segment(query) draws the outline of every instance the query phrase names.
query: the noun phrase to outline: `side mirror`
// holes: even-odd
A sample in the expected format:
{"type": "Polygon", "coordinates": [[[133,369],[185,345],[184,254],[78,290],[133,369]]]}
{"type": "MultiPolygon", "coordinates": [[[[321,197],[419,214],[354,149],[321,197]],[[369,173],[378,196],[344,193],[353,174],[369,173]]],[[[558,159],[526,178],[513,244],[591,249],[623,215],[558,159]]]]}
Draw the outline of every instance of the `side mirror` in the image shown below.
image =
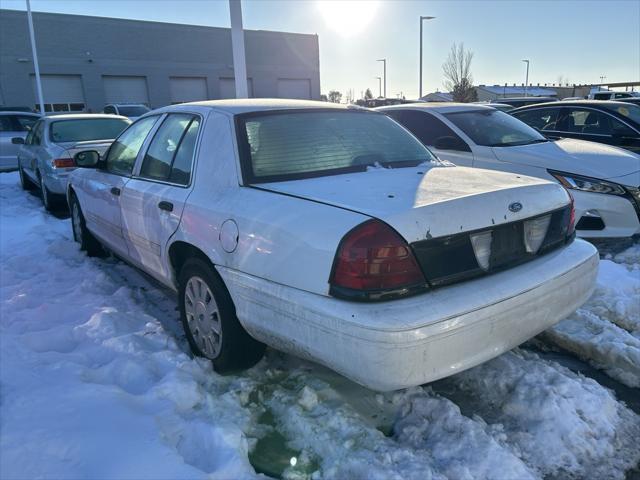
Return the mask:
{"type": "Polygon", "coordinates": [[[100,160],[100,155],[97,151],[93,150],[88,150],[79,152],[74,155],[74,161],[78,167],[87,168],[96,168],[100,160]]]}
{"type": "Polygon", "coordinates": [[[442,150],[467,150],[466,145],[461,145],[461,141],[456,138],[451,136],[444,136],[436,138],[434,144],[435,149],[442,150]]]}
{"type": "Polygon", "coordinates": [[[15,145],[20,145],[25,144],[25,139],[21,137],[14,137],[11,139],[11,143],[15,145]]]}

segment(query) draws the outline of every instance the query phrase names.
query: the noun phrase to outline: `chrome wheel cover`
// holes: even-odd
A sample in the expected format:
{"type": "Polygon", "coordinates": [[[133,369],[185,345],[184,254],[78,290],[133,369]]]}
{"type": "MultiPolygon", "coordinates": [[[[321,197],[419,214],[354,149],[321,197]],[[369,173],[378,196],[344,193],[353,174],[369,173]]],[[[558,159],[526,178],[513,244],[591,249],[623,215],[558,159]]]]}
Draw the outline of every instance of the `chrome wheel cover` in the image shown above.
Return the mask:
{"type": "Polygon", "coordinates": [[[72,205],[72,225],[74,236],[75,241],[82,243],[82,237],[83,233],[82,233],[80,213],[77,201],[74,201],[72,205]]]}
{"type": "Polygon", "coordinates": [[[191,276],[187,282],[184,295],[185,313],[189,329],[194,341],[204,356],[210,359],[215,359],[219,355],[222,343],[222,331],[219,311],[211,290],[203,279],[197,276],[191,276]]]}

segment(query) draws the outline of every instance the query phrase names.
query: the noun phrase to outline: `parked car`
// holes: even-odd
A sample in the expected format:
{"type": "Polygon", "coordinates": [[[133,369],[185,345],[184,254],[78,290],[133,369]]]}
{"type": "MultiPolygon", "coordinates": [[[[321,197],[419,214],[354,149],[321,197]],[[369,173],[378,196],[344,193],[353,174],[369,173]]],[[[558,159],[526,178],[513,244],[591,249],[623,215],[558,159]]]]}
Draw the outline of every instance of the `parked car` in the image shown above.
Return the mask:
{"type": "Polygon", "coordinates": [[[22,188],[26,190],[36,188],[40,188],[43,204],[47,210],[54,209],[65,197],[68,176],[75,167],[73,157],[74,153],[90,145],[100,151],[105,150],[109,145],[131,122],[125,117],[96,114],[65,114],[49,117],[41,117],[31,129],[25,139],[16,136],[12,143],[20,145],[18,152],[18,166],[22,188]]]}
{"type": "Polygon", "coordinates": [[[121,103],[117,104],[109,104],[104,107],[103,112],[104,114],[120,115],[128,118],[133,121],[137,119],[141,116],[151,111],[149,107],[143,104],[127,103],[121,103]]]}
{"type": "Polygon", "coordinates": [[[24,139],[34,124],[41,117],[37,114],[15,111],[0,111],[0,171],[16,170],[18,166],[17,153],[19,146],[13,143],[13,138],[20,137],[24,139]]]}
{"type": "Polygon", "coordinates": [[[628,103],[636,105],[640,105],[640,97],[632,97],[630,98],[624,98],[616,99],[617,103],[618,102],[628,103]]]}
{"type": "Polygon", "coordinates": [[[31,107],[23,106],[0,106],[0,112],[16,112],[25,113],[23,112],[32,113],[36,113],[31,107]]]}
{"type": "Polygon", "coordinates": [[[572,102],[559,102],[529,106],[513,110],[510,114],[534,128],[549,138],[560,138],[567,137],[607,144],[627,149],[636,153],[640,153],[640,106],[614,101],[583,100],[572,102]]]}
{"type": "Polygon", "coordinates": [[[210,359],[219,372],[250,366],[262,356],[264,344],[323,364],[375,390],[391,390],[420,384],[459,372],[510,349],[562,319],[583,303],[593,291],[598,259],[594,246],[573,237],[573,205],[565,189],[554,183],[514,174],[458,167],[440,162],[405,129],[382,114],[357,107],[306,101],[261,99],[200,102],[161,108],[139,119],[120,135],[102,157],[95,150],[76,153],[78,168],[70,177],[68,194],[74,237],[89,254],[100,253],[101,244],[178,293],[181,321],[194,354],[210,359]]]}
{"type": "Polygon", "coordinates": [[[632,93],[626,92],[604,91],[594,92],[589,94],[587,98],[594,100],[616,100],[626,98],[633,98],[636,96],[632,93]]]}
{"type": "Polygon", "coordinates": [[[532,104],[549,102],[553,101],[557,101],[557,99],[553,97],[538,97],[528,96],[526,97],[500,98],[489,103],[507,104],[512,106],[516,108],[527,105],[532,105],[532,104]]]}
{"type": "Polygon", "coordinates": [[[640,156],[615,147],[572,139],[552,141],[511,115],[477,104],[436,104],[384,107],[379,109],[392,117],[413,133],[439,157],[459,165],[500,170],[557,181],[570,190],[575,199],[577,224],[577,235],[585,237],[628,237],[640,232],[640,156]]]}
{"type": "Polygon", "coordinates": [[[495,109],[506,113],[512,111],[515,107],[509,104],[497,103],[491,103],[486,106],[489,106],[495,109]]]}

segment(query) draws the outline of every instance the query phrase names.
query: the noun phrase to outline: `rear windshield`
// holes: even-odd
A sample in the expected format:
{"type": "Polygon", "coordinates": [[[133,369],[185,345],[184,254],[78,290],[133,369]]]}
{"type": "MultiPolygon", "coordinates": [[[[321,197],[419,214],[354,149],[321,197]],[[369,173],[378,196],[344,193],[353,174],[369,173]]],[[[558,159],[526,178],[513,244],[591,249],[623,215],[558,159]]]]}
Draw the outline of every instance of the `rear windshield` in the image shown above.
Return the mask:
{"type": "Polygon", "coordinates": [[[243,172],[246,183],[281,181],[362,171],[374,166],[394,168],[418,165],[425,162],[435,161],[435,157],[415,138],[390,118],[379,113],[356,111],[300,111],[269,112],[239,116],[237,126],[243,172]]]}
{"type": "Polygon", "coordinates": [[[141,116],[151,111],[148,107],[141,105],[136,105],[134,106],[118,106],[118,110],[120,114],[126,116],[130,117],[134,117],[141,116]]]}
{"type": "Polygon", "coordinates": [[[510,115],[493,109],[478,110],[446,113],[444,115],[474,141],[477,145],[495,147],[503,147],[545,142],[546,138],[531,127],[510,115]]]}
{"type": "Polygon", "coordinates": [[[131,122],[123,119],[97,118],[93,119],[79,119],[55,121],[51,123],[50,130],[51,140],[55,143],[76,142],[93,140],[112,139],[116,138],[131,122]]]}

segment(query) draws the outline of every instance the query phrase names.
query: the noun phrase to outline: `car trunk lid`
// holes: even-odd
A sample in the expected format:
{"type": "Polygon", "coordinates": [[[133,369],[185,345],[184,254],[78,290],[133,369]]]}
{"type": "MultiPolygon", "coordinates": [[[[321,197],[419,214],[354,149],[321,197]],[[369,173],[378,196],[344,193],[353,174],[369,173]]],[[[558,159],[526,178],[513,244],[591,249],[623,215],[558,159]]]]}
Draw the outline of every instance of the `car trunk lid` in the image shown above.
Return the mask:
{"type": "Polygon", "coordinates": [[[561,186],[544,180],[514,174],[462,167],[426,165],[412,168],[372,168],[366,172],[262,184],[256,186],[277,193],[290,195],[358,212],[384,221],[401,234],[408,243],[482,229],[521,220],[564,207],[568,204],[568,195],[561,186]]]}

